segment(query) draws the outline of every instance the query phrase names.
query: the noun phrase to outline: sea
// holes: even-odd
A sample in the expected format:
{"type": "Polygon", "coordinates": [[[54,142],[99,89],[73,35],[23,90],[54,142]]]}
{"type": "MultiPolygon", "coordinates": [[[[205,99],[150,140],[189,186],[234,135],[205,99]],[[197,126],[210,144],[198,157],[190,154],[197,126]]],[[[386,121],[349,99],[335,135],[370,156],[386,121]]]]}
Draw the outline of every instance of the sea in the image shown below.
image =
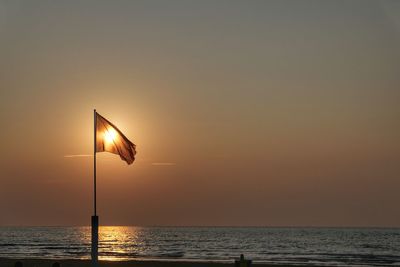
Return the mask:
{"type": "MultiPolygon", "coordinates": [[[[246,228],[236,227],[111,227],[100,227],[99,239],[99,249],[100,259],[117,261],[128,260],[192,261],[215,262],[232,262],[242,254],[256,263],[324,265],[329,266],[400,266],[400,229],[378,228],[267,228],[257,227],[246,228]]],[[[0,227],[0,258],[37,258],[60,259],[90,259],[90,227],[0,227]]]]}

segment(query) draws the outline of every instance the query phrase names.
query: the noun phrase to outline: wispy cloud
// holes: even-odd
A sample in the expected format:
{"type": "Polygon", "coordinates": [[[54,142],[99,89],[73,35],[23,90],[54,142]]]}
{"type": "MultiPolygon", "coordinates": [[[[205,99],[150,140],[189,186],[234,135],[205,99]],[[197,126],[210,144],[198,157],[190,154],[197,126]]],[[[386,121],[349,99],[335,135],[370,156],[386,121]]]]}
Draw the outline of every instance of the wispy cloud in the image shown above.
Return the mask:
{"type": "Polygon", "coordinates": [[[156,166],[172,166],[176,165],[176,163],[168,162],[155,162],[151,163],[151,165],[156,166]]]}
{"type": "Polygon", "coordinates": [[[93,155],[89,154],[75,154],[71,155],[64,155],[65,158],[69,158],[82,157],[93,157],[93,155]]]}

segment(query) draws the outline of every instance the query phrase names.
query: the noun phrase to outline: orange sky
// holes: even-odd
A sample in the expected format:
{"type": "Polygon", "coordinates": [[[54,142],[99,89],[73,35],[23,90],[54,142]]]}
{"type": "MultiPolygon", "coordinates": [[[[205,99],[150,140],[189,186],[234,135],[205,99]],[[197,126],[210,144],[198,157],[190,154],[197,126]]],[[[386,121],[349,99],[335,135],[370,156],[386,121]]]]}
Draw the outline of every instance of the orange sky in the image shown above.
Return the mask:
{"type": "Polygon", "coordinates": [[[206,1],[70,2],[24,1],[0,3],[0,82],[0,117],[3,125],[0,132],[0,225],[89,225],[92,211],[92,157],[64,157],[68,155],[92,154],[93,145],[93,108],[116,125],[137,145],[137,159],[131,167],[114,155],[102,153],[98,155],[98,209],[102,225],[215,225],[302,226],[400,226],[400,163],[400,106],[400,34],[400,4],[396,1],[206,1]]]}

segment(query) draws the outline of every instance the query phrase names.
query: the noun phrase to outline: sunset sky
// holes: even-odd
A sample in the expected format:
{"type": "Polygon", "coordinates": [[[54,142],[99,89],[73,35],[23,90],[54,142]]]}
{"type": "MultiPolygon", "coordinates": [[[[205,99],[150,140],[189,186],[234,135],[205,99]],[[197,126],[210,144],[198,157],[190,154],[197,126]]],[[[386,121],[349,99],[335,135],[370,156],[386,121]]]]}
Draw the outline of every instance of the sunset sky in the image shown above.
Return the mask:
{"type": "Polygon", "coordinates": [[[0,225],[89,225],[92,213],[93,137],[93,108],[113,123],[136,144],[138,153],[134,164],[129,166],[115,154],[98,153],[98,210],[101,225],[336,226],[400,226],[400,1],[181,1],[0,1],[0,115],[2,126],[0,132],[0,225]]]}

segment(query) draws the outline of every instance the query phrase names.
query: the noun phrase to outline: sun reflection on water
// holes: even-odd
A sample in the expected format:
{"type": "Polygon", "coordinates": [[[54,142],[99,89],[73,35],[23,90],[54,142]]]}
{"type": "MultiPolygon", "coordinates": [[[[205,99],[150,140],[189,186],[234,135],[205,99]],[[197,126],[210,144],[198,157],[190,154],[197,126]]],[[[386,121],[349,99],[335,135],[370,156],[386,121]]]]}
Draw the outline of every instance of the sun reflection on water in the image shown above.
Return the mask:
{"type": "Polygon", "coordinates": [[[141,247],[141,236],[142,232],[140,227],[134,227],[112,226],[105,226],[99,228],[99,259],[102,260],[112,261],[128,259],[134,257],[138,254],[141,247]]]}

